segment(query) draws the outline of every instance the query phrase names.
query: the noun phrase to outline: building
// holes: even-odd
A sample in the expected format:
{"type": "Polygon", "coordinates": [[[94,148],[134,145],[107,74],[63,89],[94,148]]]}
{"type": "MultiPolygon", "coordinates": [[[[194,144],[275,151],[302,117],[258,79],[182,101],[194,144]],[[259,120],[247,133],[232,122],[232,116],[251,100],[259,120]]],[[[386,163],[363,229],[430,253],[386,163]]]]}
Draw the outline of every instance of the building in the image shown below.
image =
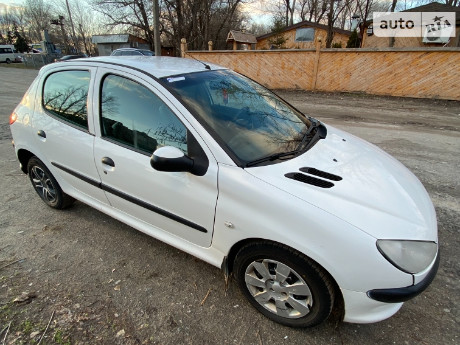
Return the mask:
{"type": "MultiPolygon", "coordinates": [[[[284,44],[284,48],[289,49],[304,49],[315,48],[315,42],[318,37],[322,37],[322,42],[325,42],[327,35],[328,28],[327,25],[320,24],[308,21],[304,21],[293,25],[285,27],[280,34],[282,34],[286,40],[284,44]]],[[[335,28],[333,29],[334,35],[333,44],[339,45],[342,47],[346,47],[347,42],[351,34],[351,31],[335,28]]],[[[270,41],[277,35],[273,32],[257,37],[256,49],[260,50],[263,49],[276,49],[270,41]]]]}
{"type": "Polygon", "coordinates": [[[130,34],[108,34],[106,35],[96,35],[92,36],[92,43],[97,45],[97,48],[100,56],[106,56],[110,55],[112,51],[121,48],[137,48],[150,50],[150,46],[148,42],[143,39],[130,34]]]}
{"type": "MultiPolygon", "coordinates": [[[[395,37],[394,40],[393,47],[397,48],[401,48],[405,47],[409,48],[414,47],[460,47],[460,7],[455,7],[448,5],[435,2],[429,4],[413,8],[402,12],[456,12],[456,19],[455,24],[453,23],[456,32],[455,37],[445,38],[434,40],[430,40],[425,37],[395,37]]],[[[364,23],[363,31],[363,35],[361,47],[366,48],[377,48],[390,47],[390,37],[377,37],[373,32],[373,21],[369,20],[364,23]]]]}
{"type": "Polygon", "coordinates": [[[231,30],[228,34],[227,39],[227,43],[232,43],[233,45],[233,50],[249,50],[254,49],[257,43],[257,40],[255,35],[241,31],[231,30]]]}

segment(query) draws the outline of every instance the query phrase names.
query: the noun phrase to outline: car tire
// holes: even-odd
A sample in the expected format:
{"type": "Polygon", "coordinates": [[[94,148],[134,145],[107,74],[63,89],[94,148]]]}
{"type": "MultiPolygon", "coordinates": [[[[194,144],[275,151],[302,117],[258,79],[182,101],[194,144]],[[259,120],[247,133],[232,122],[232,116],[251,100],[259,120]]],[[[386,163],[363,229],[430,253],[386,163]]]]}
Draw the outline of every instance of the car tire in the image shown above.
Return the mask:
{"type": "Polygon", "coordinates": [[[36,192],[47,205],[56,209],[64,209],[72,205],[75,199],[64,193],[54,177],[42,161],[35,157],[30,158],[28,162],[27,169],[30,180],[36,192]]]}
{"type": "Polygon", "coordinates": [[[11,62],[11,61],[8,57],[6,60],[7,65],[8,64],[12,63],[11,62]]]}
{"type": "Polygon", "coordinates": [[[242,292],[256,309],[271,320],[290,327],[313,327],[325,321],[330,315],[334,302],[334,286],[328,274],[316,263],[304,255],[286,246],[266,241],[247,244],[242,247],[237,254],[234,263],[234,269],[235,277],[242,292]]]}

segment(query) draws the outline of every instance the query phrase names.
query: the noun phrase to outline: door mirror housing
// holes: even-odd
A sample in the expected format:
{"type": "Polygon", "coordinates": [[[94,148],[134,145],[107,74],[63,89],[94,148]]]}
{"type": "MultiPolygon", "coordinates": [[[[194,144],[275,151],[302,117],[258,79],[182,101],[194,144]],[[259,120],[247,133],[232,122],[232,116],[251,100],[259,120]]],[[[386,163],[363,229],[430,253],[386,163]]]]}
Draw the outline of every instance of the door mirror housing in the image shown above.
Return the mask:
{"type": "Polygon", "coordinates": [[[170,146],[166,146],[155,150],[151,157],[150,162],[151,165],[155,170],[169,172],[189,172],[193,173],[194,164],[194,160],[187,156],[182,151],[175,147],[170,146]]]}

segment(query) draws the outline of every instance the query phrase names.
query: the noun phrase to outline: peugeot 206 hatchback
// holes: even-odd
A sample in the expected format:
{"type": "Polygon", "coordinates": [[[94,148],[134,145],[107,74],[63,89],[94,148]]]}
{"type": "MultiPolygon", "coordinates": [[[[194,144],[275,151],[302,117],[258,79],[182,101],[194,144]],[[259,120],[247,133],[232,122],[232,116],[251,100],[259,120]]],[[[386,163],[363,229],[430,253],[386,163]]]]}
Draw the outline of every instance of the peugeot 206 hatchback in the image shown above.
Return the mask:
{"type": "Polygon", "coordinates": [[[404,302],[422,292],[434,279],[439,263],[436,215],[428,194],[417,178],[400,163],[373,145],[303,114],[259,84],[226,68],[189,59],[157,57],[103,57],[56,63],[43,68],[9,119],[15,147],[22,171],[29,175],[33,187],[47,205],[61,210],[77,199],[129,225],[222,269],[227,277],[232,273],[243,293],[257,310],[275,322],[296,327],[314,326],[325,320],[334,308],[339,308],[345,322],[368,323],[385,319],[397,312],[404,302]]]}

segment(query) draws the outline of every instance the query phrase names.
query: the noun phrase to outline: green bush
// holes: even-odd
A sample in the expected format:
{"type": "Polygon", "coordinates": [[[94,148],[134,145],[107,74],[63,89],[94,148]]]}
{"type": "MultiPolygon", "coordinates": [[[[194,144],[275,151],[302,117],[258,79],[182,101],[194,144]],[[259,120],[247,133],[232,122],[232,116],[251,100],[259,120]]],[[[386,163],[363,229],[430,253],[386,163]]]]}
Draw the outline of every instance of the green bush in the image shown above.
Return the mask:
{"type": "Polygon", "coordinates": [[[346,48],[359,48],[360,46],[360,41],[357,30],[355,29],[352,33],[348,40],[346,48]]]}

